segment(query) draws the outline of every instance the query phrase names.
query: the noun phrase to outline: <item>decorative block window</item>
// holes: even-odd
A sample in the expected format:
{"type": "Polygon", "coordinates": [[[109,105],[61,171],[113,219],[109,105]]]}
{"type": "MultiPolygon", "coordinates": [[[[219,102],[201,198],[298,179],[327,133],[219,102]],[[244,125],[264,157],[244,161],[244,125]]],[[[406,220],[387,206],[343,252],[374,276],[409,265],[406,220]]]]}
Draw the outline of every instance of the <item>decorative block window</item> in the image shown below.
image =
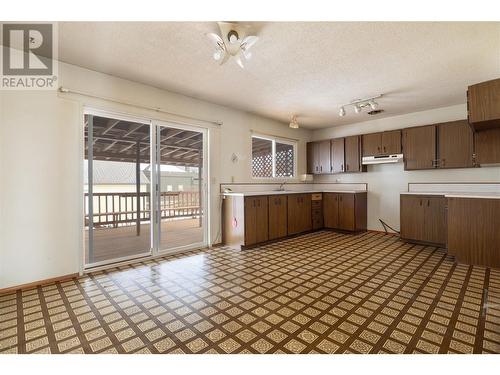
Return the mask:
{"type": "Polygon", "coordinates": [[[279,139],[275,139],[270,137],[253,135],[252,138],[252,177],[257,178],[293,178],[295,174],[295,165],[296,143],[279,139]]]}

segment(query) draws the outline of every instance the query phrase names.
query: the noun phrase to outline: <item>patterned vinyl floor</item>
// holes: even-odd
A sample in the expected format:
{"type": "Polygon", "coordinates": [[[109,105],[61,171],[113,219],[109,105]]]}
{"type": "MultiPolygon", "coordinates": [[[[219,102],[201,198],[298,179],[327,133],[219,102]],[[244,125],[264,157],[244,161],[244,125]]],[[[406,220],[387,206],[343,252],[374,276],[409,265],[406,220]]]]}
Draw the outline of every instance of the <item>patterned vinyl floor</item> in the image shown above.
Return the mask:
{"type": "Polygon", "coordinates": [[[394,236],[370,232],[358,235],[348,235],[322,231],[245,251],[224,248],[196,251],[91,274],[83,278],[0,296],[0,352],[7,353],[388,353],[500,353],[500,271],[455,264],[442,249],[406,244],[394,236]]]}

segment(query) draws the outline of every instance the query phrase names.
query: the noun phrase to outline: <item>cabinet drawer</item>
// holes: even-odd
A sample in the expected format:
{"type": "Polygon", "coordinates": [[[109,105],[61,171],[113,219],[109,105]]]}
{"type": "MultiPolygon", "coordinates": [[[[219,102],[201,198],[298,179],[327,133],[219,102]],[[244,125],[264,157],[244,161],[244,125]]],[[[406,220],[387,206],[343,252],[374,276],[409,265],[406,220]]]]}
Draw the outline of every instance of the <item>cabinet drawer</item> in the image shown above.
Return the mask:
{"type": "Polygon", "coordinates": [[[313,208],[312,211],[312,216],[313,220],[316,218],[321,217],[323,216],[323,212],[322,208],[313,208]]]}
{"type": "Polygon", "coordinates": [[[312,201],[321,201],[322,199],[322,193],[313,193],[311,196],[312,201]]]}
{"type": "Polygon", "coordinates": [[[322,208],[322,202],[323,201],[319,200],[314,201],[314,199],[311,203],[311,207],[314,209],[322,208]]]}

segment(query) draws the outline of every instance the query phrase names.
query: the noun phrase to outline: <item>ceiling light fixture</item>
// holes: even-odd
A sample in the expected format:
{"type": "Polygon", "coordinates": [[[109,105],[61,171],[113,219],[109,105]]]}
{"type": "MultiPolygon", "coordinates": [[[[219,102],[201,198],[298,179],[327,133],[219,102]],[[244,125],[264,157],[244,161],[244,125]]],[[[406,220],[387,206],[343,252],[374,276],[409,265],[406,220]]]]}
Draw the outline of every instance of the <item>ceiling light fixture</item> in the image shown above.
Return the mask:
{"type": "MultiPolygon", "coordinates": [[[[344,117],[346,114],[345,107],[348,106],[354,106],[354,110],[356,114],[357,114],[361,113],[363,108],[371,107],[370,108],[371,111],[375,111],[378,108],[379,104],[374,100],[380,98],[384,95],[382,94],[379,95],[363,99],[357,99],[353,100],[349,103],[345,104],[340,107],[339,114],[340,117],[344,117]]],[[[376,112],[379,113],[381,112],[376,112]]]]}
{"type": "Polygon", "coordinates": [[[290,123],[289,122],[289,127],[293,129],[298,129],[299,127],[298,120],[297,122],[297,117],[296,115],[292,115],[290,123]]]}
{"type": "Polygon", "coordinates": [[[217,22],[220,30],[220,35],[213,33],[207,33],[206,35],[212,42],[215,49],[213,56],[214,60],[219,62],[220,65],[224,64],[229,58],[231,56],[235,57],[237,64],[242,68],[244,68],[244,61],[250,60],[252,55],[249,49],[257,42],[259,38],[253,35],[248,35],[247,27],[239,24],[224,22],[217,22]]]}

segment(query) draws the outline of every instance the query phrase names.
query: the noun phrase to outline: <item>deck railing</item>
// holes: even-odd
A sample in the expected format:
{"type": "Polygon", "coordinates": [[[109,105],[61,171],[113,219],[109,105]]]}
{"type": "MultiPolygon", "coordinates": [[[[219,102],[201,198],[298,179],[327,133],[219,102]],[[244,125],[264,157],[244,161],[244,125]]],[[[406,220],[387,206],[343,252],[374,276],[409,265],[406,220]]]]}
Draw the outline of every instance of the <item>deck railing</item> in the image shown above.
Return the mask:
{"type": "MultiPolygon", "coordinates": [[[[93,193],[93,219],[94,227],[114,227],[132,225],[137,224],[138,213],[140,222],[150,221],[150,192],[135,193],[131,192],[127,193],[121,192],[107,192],[105,193],[93,193]],[[136,209],[139,197],[140,210],[136,209]]],[[[189,217],[195,218],[199,218],[201,213],[200,207],[199,192],[162,192],[160,196],[161,219],[189,217]]],[[[85,193],[85,226],[88,227],[89,219],[89,198],[88,193],[85,193]]]]}

